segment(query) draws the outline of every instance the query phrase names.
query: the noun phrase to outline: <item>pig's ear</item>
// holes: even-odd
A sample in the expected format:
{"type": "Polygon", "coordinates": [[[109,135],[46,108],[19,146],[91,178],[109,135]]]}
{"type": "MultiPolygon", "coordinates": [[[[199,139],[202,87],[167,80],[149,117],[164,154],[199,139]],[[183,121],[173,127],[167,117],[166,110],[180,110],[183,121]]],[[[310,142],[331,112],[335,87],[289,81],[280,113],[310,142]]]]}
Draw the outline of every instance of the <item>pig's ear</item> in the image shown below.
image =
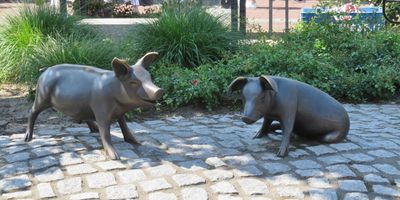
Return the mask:
{"type": "Polygon", "coordinates": [[[234,92],[234,91],[243,89],[244,86],[247,82],[247,78],[245,77],[239,77],[237,78],[233,81],[231,83],[229,86],[229,87],[228,91],[230,92],[234,92]]]}
{"type": "Polygon", "coordinates": [[[263,75],[259,77],[260,82],[262,87],[263,87],[264,90],[272,90],[276,92],[278,92],[278,88],[276,82],[272,78],[268,76],[263,75]]]}
{"type": "Polygon", "coordinates": [[[154,61],[158,56],[159,54],[156,52],[149,52],[140,59],[138,61],[136,64],[136,65],[140,65],[145,68],[148,68],[154,61]]]}
{"type": "Polygon", "coordinates": [[[129,72],[129,67],[128,63],[124,60],[118,59],[119,58],[114,58],[112,61],[112,66],[115,73],[118,78],[127,75],[129,72]]]}

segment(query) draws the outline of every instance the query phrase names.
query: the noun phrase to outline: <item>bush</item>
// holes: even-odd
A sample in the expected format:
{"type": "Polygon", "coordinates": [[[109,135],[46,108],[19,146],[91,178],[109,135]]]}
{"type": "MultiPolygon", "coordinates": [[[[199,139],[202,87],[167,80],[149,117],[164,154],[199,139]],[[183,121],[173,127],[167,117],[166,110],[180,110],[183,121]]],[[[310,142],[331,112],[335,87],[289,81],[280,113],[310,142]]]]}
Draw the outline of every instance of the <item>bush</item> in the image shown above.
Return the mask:
{"type": "MultiPolygon", "coordinates": [[[[72,42],[71,38],[82,41],[87,40],[84,38],[94,38],[98,35],[92,29],[80,24],[78,18],[74,17],[68,17],[51,8],[43,6],[39,6],[34,8],[25,8],[21,10],[19,16],[8,18],[8,24],[4,29],[0,31],[0,82],[26,82],[31,81],[31,83],[36,82],[30,77],[36,77],[32,74],[39,73],[36,68],[31,66],[31,60],[37,57],[47,57],[52,49],[41,49],[41,55],[33,54],[33,52],[39,52],[38,48],[48,48],[49,43],[55,40],[63,41],[63,38],[70,38],[69,42],[72,42]]],[[[49,57],[46,59],[54,59],[49,57]]],[[[75,59],[71,57],[70,60],[75,59]]]]}
{"type": "Polygon", "coordinates": [[[222,23],[222,17],[215,17],[208,13],[202,7],[187,3],[182,3],[178,4],[164,4],[161,15],[158,19],[148,24],[139,26],[136,33],[130,40],[132,44],[132,49],[138,55],[143,54],[149,51],[158,51],[163,60],[169,63],[191,68],[206,63],[212,62],[220,59],[225,51],[234,51],[237,47],[236,36],[228,31],[228,28],[222,23]]]}
{"type": "Polygon", "coordinates": [[[113,12],[113,16],[118,17],[130,17],[137,16],[139,15],[138,10],[138,8],[132,5],[122,4],[120,4],[115,6],[113,12]]]}
{"type": "Polygon", "coordinates": [[[226,90],[230,82],[238,76],[278,75],[291,78],[308,83],[330,94],[341,101],[350,102],[360,102],[385,100],[394,98],[398,93],[400,85],[400,38],[399,29],[389,27],[378,31],[369,31],[357,32],[345,24],[317,24],[312,22],[308,24],[300,24],[293,30],[278,41],[271,43],[261,42],[248,46],[247,50],[240,52],[233,56],[227,56],[221,60],[211,64],[202,65],[193,70],[186,69],[164,65],[158,67],[153,73],[157,84],[165,89],[164,104],[174,107],[191,103],[199,103],[204,104],[211,109],[216,107],[228,97],[226,90]]]}

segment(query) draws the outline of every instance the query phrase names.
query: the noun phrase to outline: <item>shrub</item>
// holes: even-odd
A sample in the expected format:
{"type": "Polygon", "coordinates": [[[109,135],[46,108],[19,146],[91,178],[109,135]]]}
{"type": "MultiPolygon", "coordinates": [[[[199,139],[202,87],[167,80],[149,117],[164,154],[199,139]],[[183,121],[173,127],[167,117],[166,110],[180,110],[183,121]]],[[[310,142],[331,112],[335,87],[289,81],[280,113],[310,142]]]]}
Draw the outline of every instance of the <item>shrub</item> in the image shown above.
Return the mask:
{"type": "MultiPolygon", "coordinates": [[[[79,23],[79,19],[75,17],[68,17],[51,8],[42,6],[31,8],[23,8],[18,16],[8,18],[8,24],[4,29],[0,31],[0,82],[7,82],[14,81],[25,82],[30,80],[31,75],[35,69],[30,68],[29,60],[32,59],[32,52],[37,51],[38,47],[44,46],[52,39],[60,39],[74,35],[76,39],[83,38],[89,38],[96,37],[97,34],[90,28],[79,23]]],[[[43,56],[48,56],[46,49],[42,49],[43,56]]]]}
{"type": "Polygon", "coordinates": [[[192,103],[199,103],[204,104],[211,109],[216,107],[229,97],[226,93],[227,86],[236,76],[246,76],[275,75],[287,77],[308,83],[330,94],[341,101],[352,102],[378,101],[394,98],[398,93],[400,85],[400,35],[398,29],[389,27],[378,31],[358,32],[343,24],[322,24],[311,23],[307,24],[300,24],[288,34],[273,43],[259,42],[248,46],[248,49],[234,55],[227,56],[221,60],[211,64],[202,65],[195,69],[191,70],[164,65],[158,67],[154,72],[155,82],[165,89],[164,104],[174,107],[192,103]],[[196,79],[196,86],[192,83],[196,79]]]}
{"type": "Polygon", "coordinates": [[[167,63],[171,63],[186,67],[195,67],[201,64],[212,62],[220,59],[225,51],[234,51],[237,47],[236,42],[237,36],[229,32],[227,27],[222,23],[222,17],[215,17],[208,13],[202,7],[186,3],[178,4],[164,4],[161,15],[158,19],[148,24],[141,25],[130,40],[134,51],[138,54],[142,54],[149,51],[158,51],[160,55],[167,63]]]}

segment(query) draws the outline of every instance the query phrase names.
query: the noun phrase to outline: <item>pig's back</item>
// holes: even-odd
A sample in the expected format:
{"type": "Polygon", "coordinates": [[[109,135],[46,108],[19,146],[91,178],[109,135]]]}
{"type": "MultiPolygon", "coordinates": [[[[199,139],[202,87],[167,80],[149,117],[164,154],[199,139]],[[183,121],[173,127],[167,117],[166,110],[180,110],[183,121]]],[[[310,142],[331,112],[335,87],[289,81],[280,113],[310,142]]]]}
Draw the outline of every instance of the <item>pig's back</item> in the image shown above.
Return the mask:
{"type": "Polygon", "coordinates": [[[61,112],[76,119],[82,119],[80,120],[91,118],[93,114],[90,108],[90,104],[92,97],[92,92],[94,92],[94,84],[102,79],[102,77],[109,72],[109,71],[81,65],[77,65],[61,64],[63,65],[58,65],[48,68],[41,76],[38,83],[38,90],[46,96],[49,97],[52,107],[61,112]]]}

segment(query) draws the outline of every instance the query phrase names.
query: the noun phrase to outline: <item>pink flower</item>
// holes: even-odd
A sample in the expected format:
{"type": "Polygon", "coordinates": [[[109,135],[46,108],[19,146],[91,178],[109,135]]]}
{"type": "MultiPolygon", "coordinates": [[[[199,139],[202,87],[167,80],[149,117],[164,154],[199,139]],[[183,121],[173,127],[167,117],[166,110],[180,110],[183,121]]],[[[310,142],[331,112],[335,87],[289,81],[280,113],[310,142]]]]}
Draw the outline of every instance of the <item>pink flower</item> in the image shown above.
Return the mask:
{"type": "Polygon", "coordinates": [[[193,85],[196,86],[198,85],[198,80],[196,79],[192,81],[193,85]]]}
{"type": "Polygon", "coordinates": [[[355,5],[350,3],[346,3],[348,4],[343,5],[342,10],[343,8],[344,12],[349,13],[353,12],[357,12],[358,11],[358,7],[355,5]]]}
{"type": "Polygon", "coordinates": [[[343,20],[348,21],[350,21],[352,18],[352,16],[348,15],[347,16],[343,16],[343,20]]]}

